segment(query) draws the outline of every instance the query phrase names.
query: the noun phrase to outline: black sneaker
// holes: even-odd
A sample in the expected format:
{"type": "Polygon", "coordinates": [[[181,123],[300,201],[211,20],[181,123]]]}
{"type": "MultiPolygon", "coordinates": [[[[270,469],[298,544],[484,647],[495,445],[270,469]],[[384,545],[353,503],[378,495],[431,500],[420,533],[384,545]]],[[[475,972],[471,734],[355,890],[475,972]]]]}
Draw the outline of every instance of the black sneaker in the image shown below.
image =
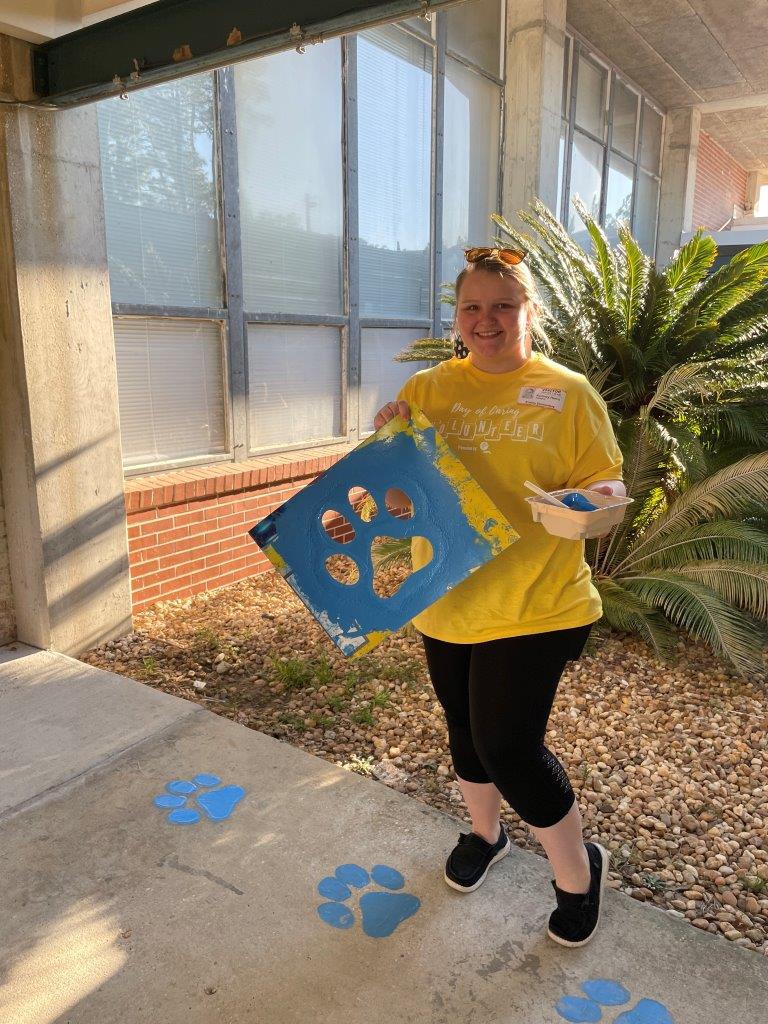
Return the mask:
{"type": "Polygon", "coordinates": [[[500,823],[500,834],[495,844],[491,844],[475,833],[461,834],[458,843],[447,859],[444,878],[447,884],[456,890],[467,893],[476,890],[483,882],[491,865],[499,861],[510,852],[510,842],[503,824],[500,823]]]}
{"type": "Polygon", "coordinates": [[[548,936],[564,946],[577,947],[585,945],[594,936],[600,917],[603,891],[609,868],[609,853],[597,843],[586,843],[586,848],[590,865],[591,882],[589,891],[585,894],[574,894],[560,890],[552,880],[558,906],[549,917],[548,936]]]}

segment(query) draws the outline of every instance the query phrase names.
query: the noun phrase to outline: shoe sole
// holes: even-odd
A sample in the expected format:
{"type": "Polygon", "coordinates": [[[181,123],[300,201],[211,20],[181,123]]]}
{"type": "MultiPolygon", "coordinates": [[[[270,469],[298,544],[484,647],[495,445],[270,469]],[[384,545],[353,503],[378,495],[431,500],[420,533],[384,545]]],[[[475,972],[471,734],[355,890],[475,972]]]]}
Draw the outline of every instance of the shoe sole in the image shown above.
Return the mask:
{"type": "Polygon", "coordinates": [[[578,941],[569,941],[555,934],[548,928],[547,933],[550,938],[559,944],[571,948],[582,947],[591,941],[595,934],[598,928],[603,908],[603,894],[608,872],[610,858],[608,852],[599,844],[595,844],[600,852],[602,863],[599,896],[600,896],[598,914],[598,918],[592,931],[585,939],[578,941]]]}
{"type": "Polygon", "coordinates": [[[464,886],[450,879],[446,873],[444,873],[444,879],[447,885],[457,891],[464,893],[474,892],[482,884],[486,877],[491,866],[495,864],[509,854],[511,847],[511,843],[508,836],[506,844],[495,856],[489,863],[481,877],[471,886],[464,886]]]}

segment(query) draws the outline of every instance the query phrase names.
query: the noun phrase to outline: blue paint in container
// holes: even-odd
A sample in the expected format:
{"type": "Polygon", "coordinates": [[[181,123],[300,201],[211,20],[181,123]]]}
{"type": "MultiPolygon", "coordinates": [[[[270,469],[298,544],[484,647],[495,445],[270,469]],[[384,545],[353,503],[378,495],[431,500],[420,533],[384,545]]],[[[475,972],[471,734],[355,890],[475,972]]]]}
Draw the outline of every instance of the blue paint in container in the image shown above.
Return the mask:
{"type": "Polygon", "coordinates": [[[596,511],[598,507],[591,502],[582,495],[576,492],[572,492],[560,497],[560,500],[569,508],[575,511],[586,512],[596,511]]]}

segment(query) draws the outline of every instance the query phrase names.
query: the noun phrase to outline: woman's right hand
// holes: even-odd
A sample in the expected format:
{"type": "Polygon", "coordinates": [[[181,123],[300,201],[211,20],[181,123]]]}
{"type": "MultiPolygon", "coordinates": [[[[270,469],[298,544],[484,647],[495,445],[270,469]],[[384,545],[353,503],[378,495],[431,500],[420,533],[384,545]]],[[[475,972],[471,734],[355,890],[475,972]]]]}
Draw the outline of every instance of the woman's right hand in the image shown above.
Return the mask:
{"type": "Polygon", "coordinates": [[[389,402],[378,411],[374,419],[374,429],[378,430],[387,422],[393,419],[396,415],[400,415],[403,419],[408,420],[410,417],[410,408],[407,402],[401,400],[389,402]]]}

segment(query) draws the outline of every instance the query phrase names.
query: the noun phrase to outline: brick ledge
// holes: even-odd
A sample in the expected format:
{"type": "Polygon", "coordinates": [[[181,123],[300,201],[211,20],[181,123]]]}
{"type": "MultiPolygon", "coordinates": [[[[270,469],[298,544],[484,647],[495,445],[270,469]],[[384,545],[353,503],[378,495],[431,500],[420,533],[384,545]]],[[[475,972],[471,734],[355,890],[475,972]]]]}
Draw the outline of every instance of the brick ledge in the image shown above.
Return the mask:
{"type": "Polygon", "coordinates": [[[128,514],[141,511],[258,488],[265,488],[275,484],[315,476],[329,468],[352,450],[355,445],[345,442],[340,444],[297,450],[281,454],[256,457],[238,462],[225,462],[127,478],[124,484],[126,510],[128,514]]]}

